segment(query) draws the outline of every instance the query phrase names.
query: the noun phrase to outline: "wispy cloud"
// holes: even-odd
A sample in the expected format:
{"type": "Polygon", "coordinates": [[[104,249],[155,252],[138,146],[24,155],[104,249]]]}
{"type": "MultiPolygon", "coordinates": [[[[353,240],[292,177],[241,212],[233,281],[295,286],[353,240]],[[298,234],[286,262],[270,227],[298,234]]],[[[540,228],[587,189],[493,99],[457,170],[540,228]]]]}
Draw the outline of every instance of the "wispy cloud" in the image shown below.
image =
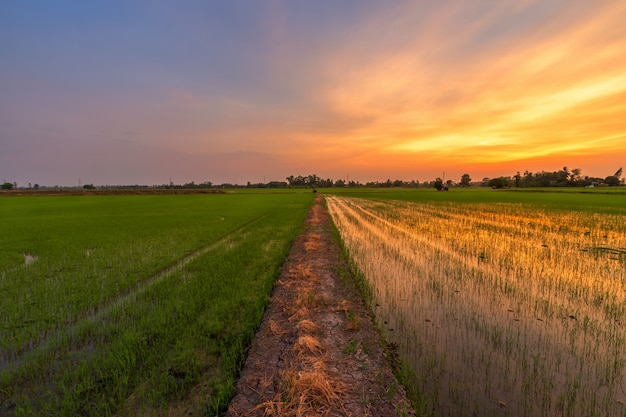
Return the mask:
{"type": "Polygon", "coordinates": [[[476,12],[476,4],[455,2],[434,11],[408,35],[410,23],[421,10],[401,10],[393,26],[400,35],[376,31],[384,40],[372,40],[372,32],[366,30],[353,41],[375,46],[371,49],[341,48],[326,69],[335,75],[334,82],[326,86],[329,106],[338,114],[362,116],[367,123],[351,134],[365,142],[371,141],[390,152],[411,152],[421,155],[446,155],[460,162],[474,163],[522,159],[537,156],[592,153],[618,147],[623,139],[624,124],[617,122],[619,115],[626,115],[626,81],[620,63],[626,55],[626,28],[621,23],[626,8],[616,2],[595,3],[563,2],[551,8],[544,7],[544,2],[517,3],[513,8],[501,3],[468,21],[476,12]],[[534,20],[517,22],[521,14],[534,15],[534,20]]]}
{"type": "Polygon", "coordinates": [[[14,12],[15,24],[2,26],[14,43],[2,52],[0,112],[0,166],[13,172],[49,172],[61,164],[71,178],[91,167],[102,166],[102,176],[111,175],[112,167],[131,176],[143,172],[158,173],[164,165],[201,180],[249,175],[282,178],[290,174],[310,172],[331,176],[358,172],[363,180],[382,176],[431,177],[447,166],[478,171],[491,167],[507,170],[549,162],[572,161],[589,170],[620,163],[626,131],[626,77],[623,72],[626,47],[626,3],[609,0],[436,1],[426,2],[347,0],[343,2],[253,2],[244,7],[233,1],[181,7],[156,2],[117,10],[81,16],[80,11],[43,13],[29,21],[14,12]],[[98,164],[96,153],[88,154],[88,149],[96,149],[108,160],[98,164]],[[120,27],[115,16],[125,16],[120,27]]]}

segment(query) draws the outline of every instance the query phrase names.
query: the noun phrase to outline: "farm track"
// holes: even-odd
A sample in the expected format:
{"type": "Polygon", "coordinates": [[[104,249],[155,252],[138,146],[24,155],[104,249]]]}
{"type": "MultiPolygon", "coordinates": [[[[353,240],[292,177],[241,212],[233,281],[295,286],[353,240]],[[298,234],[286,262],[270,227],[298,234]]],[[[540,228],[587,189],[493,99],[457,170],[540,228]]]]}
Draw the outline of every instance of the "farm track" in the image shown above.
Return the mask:
{"type": "Polygon", "coordinates": [[[233,241],[249,228],[269,216],[272,212],[270,211],[244,224],[224,235],[216,241],[201,247],[184,256],[158,272],[137,282],[134,286],[103,302],[99,305],[75,317],[57,330],[47,330],[41,335],[20,348],[12,357],[0,356],[0,369],[4,372],[12,372],[31,357],[43,354],[47,351],[53,350],[59,336],[63,334],[74,334],[83,322],[101,322],[114,310],[119,306],[133,301],[151,286],[169,277],[199,257],[217,249],[223,248],[227,244],[233,241]]]}
{"type": "Polygon", "coordinates": [[[381,345],[381,338],[373,326],[371,316],[366,309],[350,275],[347,263],[340,255],[339,245],[333,236],[330,217],[324,205],[323,196],[318,196],[307,217],[305,232],[296,238],[274,289],[270,303],[254,339],[236,387],[236,393],[226,413],[226,417],[297,416],[411,416],[415,415],[403,389],[395,379],[386,356],[395,352],[386,352],[381,345]]]}

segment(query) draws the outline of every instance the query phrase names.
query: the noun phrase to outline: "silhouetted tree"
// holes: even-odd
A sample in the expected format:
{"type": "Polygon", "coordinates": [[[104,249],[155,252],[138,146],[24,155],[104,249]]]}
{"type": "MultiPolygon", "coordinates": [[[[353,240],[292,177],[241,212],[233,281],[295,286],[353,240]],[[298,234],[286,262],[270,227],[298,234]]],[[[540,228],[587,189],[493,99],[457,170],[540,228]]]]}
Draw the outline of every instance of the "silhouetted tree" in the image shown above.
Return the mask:
{"type": "Polygon", "coordinates": [[[563,167],[562,171],[557,172],[556,177],[556,185],[567,185],[569,177],[570,177],[570,173],[567,167],[563,167]]]}
{"type": "Polygon", "coordinates": [[[579,168],[575,168],[571,170],[571,171],[568,183],[568,185],[573,186],[579,186],[581,182],[582,178],[581,177],[581,169],[579,168]]]}
{"type": "Polygon", "coordinates": [[[471,179],[470,175],[466,173],[467,174],[463,174],[460,181],[460,185],[463,187],[467,187],[470,186],[471,180],[471,179]]]}
{"type": "Polygon", "coordinates": [[[510,178],[506,177],[499,177],[497,178],[491,179],[488,184],[493,188],[501,188],[508,187],[509,185],[510,178]]]}

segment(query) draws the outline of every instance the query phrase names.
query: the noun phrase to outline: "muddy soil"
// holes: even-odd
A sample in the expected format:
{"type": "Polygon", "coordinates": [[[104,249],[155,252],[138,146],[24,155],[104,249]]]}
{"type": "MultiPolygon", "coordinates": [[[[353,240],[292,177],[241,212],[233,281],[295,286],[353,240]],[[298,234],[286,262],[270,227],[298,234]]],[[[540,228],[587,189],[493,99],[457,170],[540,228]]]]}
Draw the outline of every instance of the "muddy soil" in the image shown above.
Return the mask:
{"type": "Polygon", "coordinates": [[[250,350],[236,388],[236,393],[226,413],[227,417],[263,416],[415,416],[403,389],[395,379],[383,348],[384,343],[375,329],[350,276],[345,261],[341,258],[339,245],[333,237],[331,222],[322,198],[319,194],[306,219],[306,230],[295,240],[273,292],[271,301],[250,350]]]}

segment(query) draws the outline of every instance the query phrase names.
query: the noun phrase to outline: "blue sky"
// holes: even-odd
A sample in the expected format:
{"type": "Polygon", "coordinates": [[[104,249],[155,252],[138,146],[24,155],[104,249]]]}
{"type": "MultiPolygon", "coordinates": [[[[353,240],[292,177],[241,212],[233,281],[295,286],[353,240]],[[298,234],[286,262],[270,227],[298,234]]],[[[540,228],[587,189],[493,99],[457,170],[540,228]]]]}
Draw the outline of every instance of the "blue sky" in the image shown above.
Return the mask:
{"type": "Polygon", "coordinates": [[[468,172],[474,179],[532,171],[579,167],[584,174],[604,177],[616,171],[624,162],[626,137],[626,79],[622,70],[626,53],[626,6],[614,1],[549,0],[516,2],[475,0],[466,2],[376,1],[25,1],[0,3],[0,180],[47,185],[102,184],[159,184],[169,182],[234,182],[284,180],[285,176],[314,173],[325,178],[432,180],[445,170],[452,179],[468,172]]]}

